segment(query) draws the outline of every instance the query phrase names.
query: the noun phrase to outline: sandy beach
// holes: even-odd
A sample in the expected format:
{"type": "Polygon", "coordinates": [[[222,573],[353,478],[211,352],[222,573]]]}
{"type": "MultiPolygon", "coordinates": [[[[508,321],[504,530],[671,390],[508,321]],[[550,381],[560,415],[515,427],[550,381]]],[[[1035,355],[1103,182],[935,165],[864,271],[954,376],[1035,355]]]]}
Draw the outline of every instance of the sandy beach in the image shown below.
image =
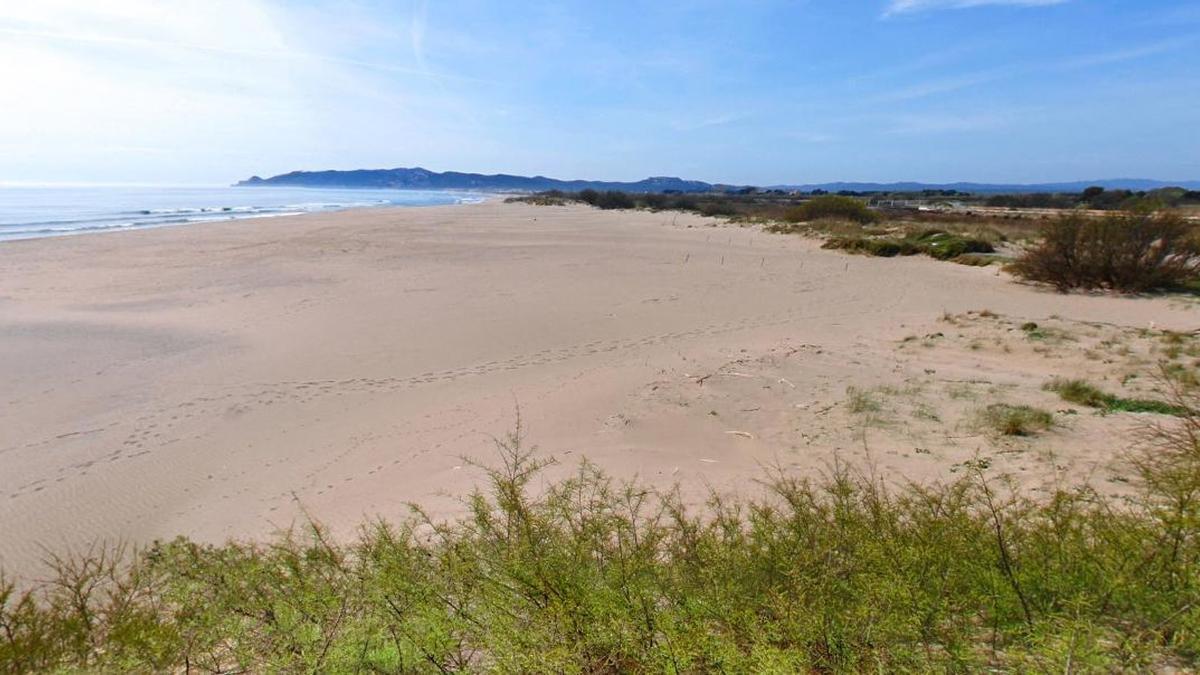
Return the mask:
{"type": "Polygon", "coordinates": [[[615,475],[702,490],[749,491],[768,464],[816,474],[836,456],[867,465],[896,480],[948,480],[971,458],[985,453],[993,470],[1013,472],[1032,487],[1065,475],[1105,482],[1109,464],[1126,444],[1136,416],[1082,416],[1039,440],[995,440],[968,424],[974,409],[995,398],[1062,407],[1040,385],[1050,376],[1086,374],[1115,388],[1125,362],[1079,355],[1120,335],[1128,351],[1148,363],[1156,346],[1138,343],[1137,328],[1200,329],[1196,307],[1179,300],[1061,295],[1016,283],[995,268],[975,268],[921,259],[871,259],[821,250],[817,242],[675,213],[617,212],[492,202],[466,206],[366,210],[4,243],[0,256],[0,566],[19,571],[34,569],[42,551],[119,538],[137,543],[184,534],[204,540],[261,536],[294,523],[302,508],[345,535],[369,517],[402,518],[414,501],[449,516],[481,475],[463,460],[492,457],[492,438],[512,430],[518,406],[529,441],[560,460],[560,474],[585,457],[615,475]],[[1031,344],[1015,326],[1032,320],[1069,336],[1060,343],[1031,344]],[[877,415],[865,421],[845,400],[858,391],[880,391],[877,415]]]}

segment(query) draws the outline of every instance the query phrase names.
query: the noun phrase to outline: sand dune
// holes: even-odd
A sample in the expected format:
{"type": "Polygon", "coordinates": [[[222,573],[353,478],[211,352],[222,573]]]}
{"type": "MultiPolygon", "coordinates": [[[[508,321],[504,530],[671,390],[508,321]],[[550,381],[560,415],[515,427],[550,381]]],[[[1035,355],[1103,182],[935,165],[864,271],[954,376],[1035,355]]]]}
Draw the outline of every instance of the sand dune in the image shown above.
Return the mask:
{"type": "MultiPolygon", "coordinates": [[[[986,308],[1007,317],[1077,326],[1088,334],[1134,327],[1200,328],[1195,308],[1179,301],[1059,295],[1017,284],[999,272],[916,259],[868,259],[824,251],[802,238],[766,234],[693,216],[490,203],[471,206],[372,210],[6,243],[0,255],[0,566],[31,570],[44,547],[78,546],[96,538],[150,539],[185,534],[208,540],[261,535],[294,522],[300,506],[345,534],[368,516],[399,517],[414,500],[445,516],[478,478],[462,457],[488,458],[492,436],[511,430],[518,405],[531,441],[567,462],[586,456],[614,474],[702,488],[749,489],[765,463],[816,471],[838,453],[873,461],[892,475],[924,480],[950,477],[966,457],[995,443],[966,427],[922,428],[908,413],[872,427],[841,408],[848,387],[913,386],[893,407],[928,405],[965,420],[970,399],[948,393],[955,382],[976,382],[979,396],[1033,397],[1043,378],[1068,367],[1103,374],[1113,365],[1028,348],[1005,322],[972,317],[948,327],[942,316],[986,308]],[[1000,337],[1013,343],[1009,351],[968,347],[971,339],[998,346],[1000,337]]],[[[1040,475],[1060,464],[1088,472],[1120,449],[1124,421],[1088,421],[1050,441],[1060,454],[1047,462],[1012,452],[1009,469],[1040,475]]]]}

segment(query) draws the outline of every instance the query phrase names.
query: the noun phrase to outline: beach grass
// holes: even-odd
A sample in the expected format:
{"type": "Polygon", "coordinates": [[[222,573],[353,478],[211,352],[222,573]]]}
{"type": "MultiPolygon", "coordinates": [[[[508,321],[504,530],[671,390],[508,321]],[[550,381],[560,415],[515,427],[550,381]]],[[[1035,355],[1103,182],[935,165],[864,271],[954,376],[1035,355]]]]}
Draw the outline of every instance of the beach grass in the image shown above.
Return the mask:
{"type": "Polygon", "coordinates": [[[1026,405],[1015,405],[996,403],[988,406],[979,412],[979,417],[984,426],[1004,436],[1029,436],[1051,428],[1054,424],[1054,418],[1050,412],[1026,405]]]}
{"type": "Polygon", "coordinates": [[[1077,379],[1055,379],[1047,383],[1044,388],[1059,394],[1062,399],[1069,402],[1100,409],[1106,412],[1119,412],[1152,413],[1164,415],[1186,416],[1190,411],[1180,404],[1161,400],[1119,397],[1103,391],[1086,381],[1077,379]]]}

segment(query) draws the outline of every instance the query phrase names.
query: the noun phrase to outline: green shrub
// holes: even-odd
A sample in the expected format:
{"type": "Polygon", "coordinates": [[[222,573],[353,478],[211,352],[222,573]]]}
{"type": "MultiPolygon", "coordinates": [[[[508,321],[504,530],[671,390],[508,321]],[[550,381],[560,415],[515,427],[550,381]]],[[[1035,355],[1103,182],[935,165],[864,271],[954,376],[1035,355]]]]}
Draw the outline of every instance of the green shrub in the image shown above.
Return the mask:
{"type": "Polygon", "coordinates": [[[1076,214],[1063,217],[1044,226],[1040,243],[1029,249],[1012,264],[1013,272],[1028,280],[1050,284],[1063,292],[1076,288],[1089,289],[1105,288],[1120,291],[1137,292],[1181,286],[1193,281],[1200,275],[1200,246],[1195,225],[1175,215],[1147,213],[1127,213],[1095,219],[1076,214]]]}
{"type": "Polygon", "coordinates": [[[850,237],[834,237],[827,240],[823,243],[822,248],[839,250],[879,257],[893,257],[901,255],[912,255],[918,252],[918,249],[906,241],[887,238],[873,238],[857,236],[850,237]]]}
{"type": "Polygon", "coordinates": [[[865,251],[872,256],[885,257],[894,257],[906,253],[906,248],[901,242],[885,239],[866,239],[859,241],[863,241],[865,245],[865,251]]]}
{"type": "Polygon", "coordinates": [[[847,220],[863,224],[873,223],[879,220],[879,215],[870,209],[860,200],[850,197],[835,195],[822,195],[811,199],[798,206],[785,212],[784,219],[790,222],[804,222],[825,219],[847,220]]]}
{"type": "MultiPolygon", "coordinates": [[[[995,251],[989,242],[981,240],[965,238],[940,231],[928,231],[898,239],[893,237],[868,237],[856,235],[830,238],[823,244],[823,248],[840,250],[874,256],[889,257],[914,255],[923,253],[940,260],[954,260],[968,254],[989,253],[995,251]]],[[[972,263],[964,261],[964,265],[972,263]]]]}
{"type": "Polygon", "coordinates": [[[998,486],[975,461],[970,475],[948,485],[890,489],[837,465],[815,482],[780,471],[766,477],[766,495],[751,501],[713,496],[706,509],[689,508],[677,490],[660,495],[639,484],[617,482],[585,462],[572,477],[545,485],[540,461],[515,436],[500,445],[501,466],[486,471],[487,487],[468,498],[466,516],[437,524],[419,512],[407,522],[367,526],[355,543],[335,544],[319,525],[262,543],[202,544],[178,538],[127,558],[95,550],[57,561],[43,580],[23,588],[0,580],[0,668],[5,672],[865,672],[1188,672],[1200,664],[1200,418],[1190,415],[1159,431],[1145,454],[1132,457],[1136,494],[1122,501],[1086,490],[1065,490],[1035,499],[998,486]]]}
{"type": "Polygon", "coordinates": [[[926,254],[940,260],[950,260],[966,254],[991,253],[995,250],[991,243],[980,239],[968,238],[938,230],[930,230],[911,237],[912,241],[926,254]]]}

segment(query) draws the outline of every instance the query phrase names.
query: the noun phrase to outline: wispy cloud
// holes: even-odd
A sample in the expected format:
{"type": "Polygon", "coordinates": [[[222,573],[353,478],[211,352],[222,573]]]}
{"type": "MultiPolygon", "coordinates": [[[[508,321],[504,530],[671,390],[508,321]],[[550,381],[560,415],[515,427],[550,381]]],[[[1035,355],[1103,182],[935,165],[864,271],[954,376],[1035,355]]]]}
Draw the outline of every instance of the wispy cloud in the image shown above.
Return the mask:
{"type": "Polygon", "coordinates": [[[1197,41],[1198,36],[1186,36],[1140,46],[1084,55],[1066,60],[1060,63],[1059,67],[1065,69],[1077,69],[1117,63],[1139,59],[1177,50],[1193,44],[1197,41]]]}
{"type": "Polygon", "coordinates": [[[835,136],[821,132],[800,130],[802,131],[795,131],[787,132],[783,135],[788,139],[807,144],[822,144],[834,142],[838,139],[835,136]]]}
{"type": "Polygon", "coordinates": [[[884,79],[892,79],[913,73],[958,63],[970,56],[983,50],[982,41],[976,41],[970,44],[962,44],[947,48],[920,54],[906,61],[895,62],[885,67],[860,73],[846,79],[850,82],[860,82],[884,79]]]}
{"type": "MultiPolygon", "coordinates": [[[[315,61],[393,73],[418,75],[431,78],[435,76],[426,68],[412,68],[391,64],[284,49],[272,50],[237,48],[199,43],[190,43],[146,38],[47,30],[0,27],[0,35],[89,44],[122,46],[127,47],[148,47],[161,49],[207,53],[229,56],[289,61],[315,61]]],[[[453,79],[472,79],[441,74],[436,77],[449,77],[453,79]]]]}
{"type": "Polygon", "coordinates": [[[671,127],[677,131],[682,131],[687,132],[707,129],[729,125],[746,119],[749,116],[745,114],[726,113],[705,118],[693,120],[679,120],[671,123],[671,127]]]}
{"type": "Polygon", "coordinates": [[[1149,14],[1139,22],[1141,25],[1177,27],[1184,24],[1191,24],[1200,22],[1200,5],[1193,4],[1174,7],[1159,11],[1155,11],[1149,14]]]}
{"type": "Polygon", "coordinates": [[[890,127],[885,129],[888,134],[911,135],[961,133],[973,133],[996,130],[1007,127],[1022,120],[1032,118],[1044,112],[1039,109],[1012,110],[954,114],[932,113],[896,116],[892,118],[890,127]]]}
{"type": "Polygon", "coordinates": [[[952,92],[1002,79],[1010,75],[1009,71],[999,70],[992,70],[982,72],[921,82],[890,91],[881,93],[871,98],[875,102],[896,102],[912,100],[940,94],[952,92]]]}
{"type": "Polygon", "coordinates": [[[421,0],[414,10],[410,26],[410,39],[414,60],[423,72],[429,72],[425,56],[425,40],[428,18],[428,2],[421,0]]]}
{"type": "Polygon", "coordinates": [[[1026,7],[1055,5],[1064,3],[1070,0],[891,0],[884,13],[884,17],[901,14],[943,9],[959,9],[986,6],[1022,6],[1026,7]]]}

